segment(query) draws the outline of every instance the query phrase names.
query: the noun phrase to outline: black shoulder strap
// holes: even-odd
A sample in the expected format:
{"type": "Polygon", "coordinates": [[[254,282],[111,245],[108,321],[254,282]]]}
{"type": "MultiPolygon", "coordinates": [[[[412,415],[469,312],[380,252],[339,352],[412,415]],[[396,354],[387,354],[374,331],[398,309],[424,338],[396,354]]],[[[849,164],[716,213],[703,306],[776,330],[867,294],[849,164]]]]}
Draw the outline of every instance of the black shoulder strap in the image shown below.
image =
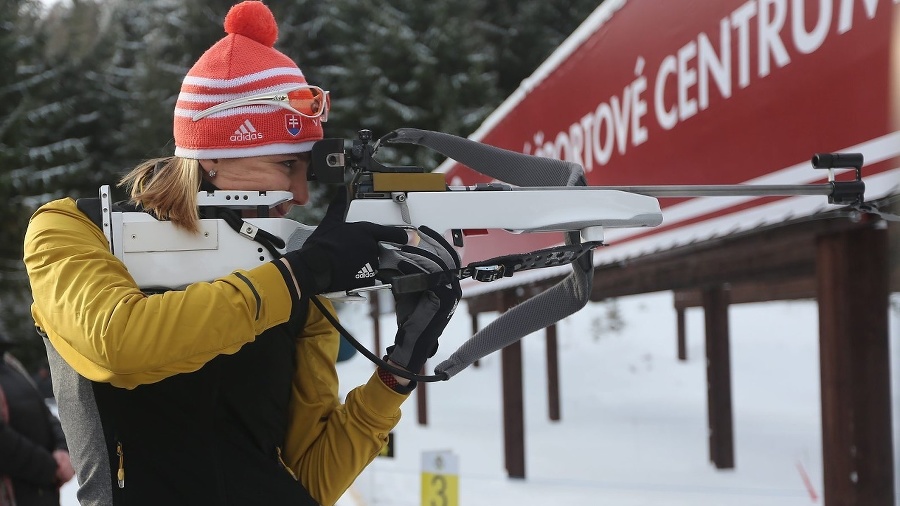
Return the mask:
{"type": "Polygon", "coordinates": [[[102,212],[100,199],[96,197],[92,198],[80,198],[76,200],[77,208],[89,218],[97,226],[102,229],[102,212]]]}

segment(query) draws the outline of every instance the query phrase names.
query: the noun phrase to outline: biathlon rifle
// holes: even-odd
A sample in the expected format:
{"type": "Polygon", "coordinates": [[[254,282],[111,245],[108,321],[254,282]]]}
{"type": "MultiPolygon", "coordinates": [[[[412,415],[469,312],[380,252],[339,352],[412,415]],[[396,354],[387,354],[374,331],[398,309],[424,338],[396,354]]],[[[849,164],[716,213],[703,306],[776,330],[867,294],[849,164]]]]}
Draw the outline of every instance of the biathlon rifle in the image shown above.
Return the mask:
{"type": "MultiPolygon", "coordinates": [[[[518,153],[444,133],[407,128],[395,130],[373,142],[371,131],[361,130],[356,140],[324,139],[313,145],[308,179],[322,183],[344,185],[349,196],[346,222],[364,221],[410,228],[424,226],[450,234],[455,245],[461,246],[466,230],[502,229],[518,233],[563,232],[564,245],[470,262],[455,272],[457,276],[487,283],[525,270],[571,264],[572,272],[551,288],[510,309],[469,339],[428,377],[392,369],[393,372],[421,381],[446,380],[481,358],[580,310],[590,298],[593,265],[592,256],[586,253],[602,245],[605,228],[652,227],[663,222],[658,197],[762,195],[827,195],[830,204],[863,205],[862,154],[818,154],[813,157],[813,167],[829,169],[829,183],[820,185],[752,185],[587,187],[583,168],[576,163],[518,153]],[[386,166],[376,160],[375,155],[382,144],[411,144],[429,148],[495,180],[472,186],[448,186],[442,173],[427,172],[419,167],[386,166]],[[834,168],[855,168],[854,181],[834,181],[834,168]]],[[[293,198],[289,192],[201,191],[198,195],[199,207],[232,210],[201,221],[200,234],[190,234],[146,213],[117,210],[110,199],[109,186],[100,189],[103,227],[113,253],[122,260],[141,288],[147,291],[179,289],[197,281],[211,281],[235,270],[253,268],[300,247],[315,228],[289,219],[266,217],[270,208],[293,198]],[[259,218],[241,218],[240,210],[255,209],[259,218]]],[[[391,288],[396,293],[422,290],[427,284],[427,274],[394,277],[390,283],[372,288],[391,288]]],[[[371,360],[384,364],[330,318],[354,346],[371,360]]],[[[335,300],[358,300],[363,289],[325,295],[335,300]]]]}

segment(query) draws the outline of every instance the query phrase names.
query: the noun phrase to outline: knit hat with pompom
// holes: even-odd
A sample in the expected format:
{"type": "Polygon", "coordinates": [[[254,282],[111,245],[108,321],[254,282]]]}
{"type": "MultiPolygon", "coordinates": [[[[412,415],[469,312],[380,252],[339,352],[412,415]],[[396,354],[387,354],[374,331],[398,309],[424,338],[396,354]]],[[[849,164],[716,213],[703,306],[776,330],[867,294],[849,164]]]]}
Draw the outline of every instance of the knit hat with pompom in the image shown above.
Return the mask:
{"type": "Polygon", "coordinates": [[[320,118],[308,118],[276,105],[245,105],[233,107],[196,119],[194,115],[211,107],[233,99],[281,91],[306,83],[303,73],[291,59],[274,48],[278,33],[277,25],[271,10],[260,1],[245,1],[231,7],[224,21],[226,36],[206,51],[189,71],[182,84],[174,115],[175,156],[196,159],[237,158],[251,156],[288,154],[309,151],[314,142],[324,137],[320,118]]]}

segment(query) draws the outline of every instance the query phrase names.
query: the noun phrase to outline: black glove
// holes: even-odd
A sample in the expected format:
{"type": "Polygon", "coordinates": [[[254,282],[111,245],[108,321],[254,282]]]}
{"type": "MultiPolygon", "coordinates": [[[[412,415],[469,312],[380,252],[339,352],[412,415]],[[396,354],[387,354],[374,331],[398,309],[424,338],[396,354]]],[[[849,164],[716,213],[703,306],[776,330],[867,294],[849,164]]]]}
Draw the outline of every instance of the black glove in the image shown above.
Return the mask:
{"type": "Polygon", "coordinates": [[[427,359],[435,354],[438,348],[438,340],[453,314],[461,297],[461,290],[456,272],[446,272],[459,269],[460,259],[454,248],[439,234],[427,227],[419,227],[421,241],[418,247],[404,246],[397,248],[386,247],[381,257],[382,276],[424,273],[439,273],[432,276],[428,288],[424,291],[411,293],[395,294],[395,310],[398,326],[394,344],[387,349],[387,358],[408,371],[418,373],[423,367],[427,359]]]}
{"type": "Polygon", "coordinates": [[[345,191],[340,191],[330,204],[322,221],[299,250],[289,252],[284,255],[298,281],[302,293],[306,296],[327,292],[344,291],[374,284],[379,267],[379,242],[405,244],[408,238],[405,229],[366,222],[344,223],[343,219],[347,208],[345,191]]]}

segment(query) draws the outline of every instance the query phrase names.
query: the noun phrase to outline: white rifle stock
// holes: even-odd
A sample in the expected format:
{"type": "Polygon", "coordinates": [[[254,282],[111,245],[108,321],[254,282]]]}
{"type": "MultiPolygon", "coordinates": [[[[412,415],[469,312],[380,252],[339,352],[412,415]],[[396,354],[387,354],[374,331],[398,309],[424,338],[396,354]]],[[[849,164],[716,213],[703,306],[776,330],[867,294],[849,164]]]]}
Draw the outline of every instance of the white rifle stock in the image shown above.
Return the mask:
{"type": "MultiPolygon", "coordinates": [[[[504,229],[520,233],[558,231],[578,232],[585,241],[602,241],[603,227],[657,226],[662,218],[656,198],[612,190],[600,190],[571,193],[563,189],[490,191],[479,191],[459,188],[443,192],[408,192],[404,203],[389,199],[356,199],[350,202],[346,222],[366,221],[393,226],[419,227],[424,225],[441,232],[456,229],[504,229]]],[[[100,189],[101,199],[105,199],[104,228],[113,254],[123,261],[140,288],[150,291],[183,288],[192,283],[213,280],[240,269],[250,269],[273,260],[276,256],[253,239],[261,229],[281,239],[276,248],[278,255],[299,248],[315,228],[287,218],[245,218],[238,232],[222,218],[200,220],[200,232],[196,234],[177,228],[168,221],[161,221],[144,212],[117,211],[109,201],[109,186],[100,189]]],[[[289,192],[220,191],[199,193],[200,205],[237,209],[276,205],[292,198],[289,192]]]]}
{"type": "MultiPolygon", "coordinates": [[[[182,289],[195,282],[209,282],[222,277],[236,270],[254,268],[276,258],[272,252],[254,239],[263,230],[281,239],[280,247],[276,247],[277,253],[282,254],[293,247],[293,241],[301,244],[314,228],[289,219],[277,218],[246,218],[238,231],[223,219],[201,219],[199,233],[194,234],[174,226],[171,222],[158,220],[146,212],[118,211],[109,200],[110,191],[108,186],[102,186],[100,192],[104,230],[112,253],[123,262],[139,287],[148,292],[182,289]]],[[[290,192],[204,191],[198,193],[200,206],[224,207],[237,210],[261,206],[268,208],[293,198],[290,192]]]]}

